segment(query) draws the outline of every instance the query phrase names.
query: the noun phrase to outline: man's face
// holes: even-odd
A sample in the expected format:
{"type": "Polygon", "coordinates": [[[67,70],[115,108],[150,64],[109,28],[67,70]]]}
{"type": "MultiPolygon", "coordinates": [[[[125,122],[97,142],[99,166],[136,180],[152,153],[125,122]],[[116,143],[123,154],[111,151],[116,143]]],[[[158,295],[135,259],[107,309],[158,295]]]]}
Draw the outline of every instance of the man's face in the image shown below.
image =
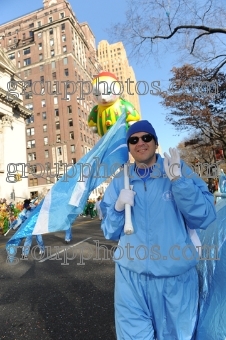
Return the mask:
{"type": "MultiPolygon", "coordinates": [[[[137,163],[143,163],[150,167],[156,163],[156,157],[155,153],[157,148],[154,138],[149,142],[145,142],[140,138],[139,139],[139,141],[135,144],[130,144],[129,142],[129,149],[131,154],[135,160],[138,166],[140,165],[137,163]]],[[[147,134],[147,132],[140,132],[132,135],[130,136],[132,137],[141,137],[142,136],[147,134]]]]}

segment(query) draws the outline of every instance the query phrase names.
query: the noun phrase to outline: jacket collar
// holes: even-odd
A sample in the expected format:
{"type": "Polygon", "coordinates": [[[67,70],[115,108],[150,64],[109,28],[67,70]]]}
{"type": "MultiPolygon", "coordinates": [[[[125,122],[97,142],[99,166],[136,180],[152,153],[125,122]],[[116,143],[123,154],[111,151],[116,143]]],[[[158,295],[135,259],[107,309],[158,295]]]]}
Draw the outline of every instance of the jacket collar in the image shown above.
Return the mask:
{"type": "MultiPolygon", "coordinates": [[[[158,178],[163,177],[164,177],[165,179],[166,175],[164,168],[164,159],[159,155],[161,154],[156,153],[156,162],[153,167],[153,175],[152,179],[158,178]],[[155,175],[155,178],[154,177],[155,175]]],[[[136,180],[142,180],[142,179],[137,173],[135,168],[136,166],[136,164],[132,164],[130,167],[130,181],[132,182],[136,180]]]]}

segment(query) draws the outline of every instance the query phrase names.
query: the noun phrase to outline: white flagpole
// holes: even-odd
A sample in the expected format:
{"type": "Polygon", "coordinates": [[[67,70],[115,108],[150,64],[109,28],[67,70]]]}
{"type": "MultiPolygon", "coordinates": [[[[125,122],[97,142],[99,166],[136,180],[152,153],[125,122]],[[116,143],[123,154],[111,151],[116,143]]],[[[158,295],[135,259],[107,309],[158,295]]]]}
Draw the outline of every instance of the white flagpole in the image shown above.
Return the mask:
{"type": "MultiPolygon", "coordinates": [[[[134,231],[133,224],[132,226],[131,213],[131,207],[129,204],[125,204],[125,218],[124,233],[128,235],[132,234],[134,231]]],[[[129,181],[128,170],[128,163],[124,164],[124,188],[126,189],[130,189],[129,181]]]]}

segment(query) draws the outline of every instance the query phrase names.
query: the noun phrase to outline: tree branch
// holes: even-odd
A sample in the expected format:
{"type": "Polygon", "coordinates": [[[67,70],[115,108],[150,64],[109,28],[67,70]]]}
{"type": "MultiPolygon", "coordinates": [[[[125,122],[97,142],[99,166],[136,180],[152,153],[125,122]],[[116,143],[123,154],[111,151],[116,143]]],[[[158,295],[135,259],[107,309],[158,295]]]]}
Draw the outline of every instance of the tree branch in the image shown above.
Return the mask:
{"type": "Polygon", "coordinates": [[[201,25],[200,26],[190,25],[180,25],[175,28],[170,35],[166,36],[157,35],[153,37],[144,37],[140,36],[140,37],[153,40],[158,39],[169,39],[174,35],[176,34],[178,30],[183,29],[190,29],[203,30],[209,33],[210,34],[217,33],[221,33],[226,34],[226,29],[222,28],[213,28],[201,25]]]}

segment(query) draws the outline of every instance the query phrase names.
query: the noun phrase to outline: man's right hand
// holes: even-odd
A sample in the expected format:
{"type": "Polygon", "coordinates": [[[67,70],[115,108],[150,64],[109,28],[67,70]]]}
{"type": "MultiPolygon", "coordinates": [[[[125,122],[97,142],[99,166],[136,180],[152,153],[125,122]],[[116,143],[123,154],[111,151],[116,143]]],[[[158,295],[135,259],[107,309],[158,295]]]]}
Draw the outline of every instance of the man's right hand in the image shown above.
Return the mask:
{"type": "Polygon", "coordinates": [[[127,189],[122,189],[120,192],[119,196],[115,204],[115,210],[119,211],[119,212],[124,210],[125,208],[125,204],[129,204],[130,206],[134,206],[134,197],[136,193],[134,191],[127,189]]]}

